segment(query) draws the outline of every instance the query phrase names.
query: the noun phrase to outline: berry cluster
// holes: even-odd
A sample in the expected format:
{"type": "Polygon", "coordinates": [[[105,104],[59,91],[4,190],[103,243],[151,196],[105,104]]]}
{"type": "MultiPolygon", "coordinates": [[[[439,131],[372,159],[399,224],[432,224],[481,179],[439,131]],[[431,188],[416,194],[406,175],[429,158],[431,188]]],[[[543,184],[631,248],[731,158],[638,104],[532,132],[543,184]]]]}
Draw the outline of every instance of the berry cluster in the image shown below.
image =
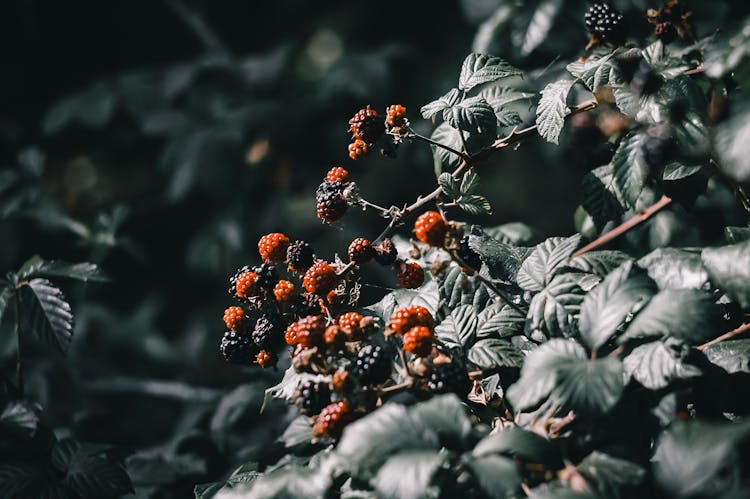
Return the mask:
{"type": "Polygon", "coordinates": [[[624,22],[624,16],[610,5],[601,3],[596,3],[589,8],[584,17],[586,28],[592,37],[597,41],[620,45],[625,41],[626,34],[626,26],[624,22]]]}
{"type": "MultiPolygon", "coordinates": [[[[352,141],[348,147],[349,158],[355,160],[365,157],[376,143],[387,133],[393,136],[396,143],[408,130],[409,123],[406,117],[406,109],[402,104],[390,105],[386,110],[386,115],[385,119],[369,106],[358,111],[349,121],[349,130],[352,135],[352,141]]],[[[389,156],[395,156],[394,144],[388,144],[381,149],[383,154],[389,156]]]]}

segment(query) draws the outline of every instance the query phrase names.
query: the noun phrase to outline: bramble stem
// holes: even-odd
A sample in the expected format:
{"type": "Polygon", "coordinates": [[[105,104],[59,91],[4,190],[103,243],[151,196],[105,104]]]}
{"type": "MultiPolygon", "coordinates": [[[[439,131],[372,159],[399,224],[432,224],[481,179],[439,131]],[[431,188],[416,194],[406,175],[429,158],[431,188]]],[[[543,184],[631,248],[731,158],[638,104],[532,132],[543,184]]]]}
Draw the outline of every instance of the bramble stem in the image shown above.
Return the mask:
{"type": "Polygon", "coordinates": [[[408,381],[402,383],[383,388],[379,391],[382,394],[394,393],[404,391],[411,388],[413,385],[413,381],[408,381]]]}
{"type": "MultiPolygon", "coordinates": [[[[410,129],[410,133],[404,137],[409,138],[413,138],[427,143],[443,149],[456,155],[466,162],[470,162],[470,156],[451,147],[436,141],[430,138],[417,133],[410,129]]],[[[461,134],[462,140],[463,142],[463,134],[461,134]]]]}
{"type": "Polygon", "coordinates": [[[724,334],[695,348],[702,351],[711,346],[715,344],[732,338],[746,332],[750,331],[750,323],[745,323],[737,328],[724,334]]]}
{"type": "Polygon", "coordinates": [[[664,194],[659,201],[642,212],[611,230],[572,254],[573,257],[579,256],[606,244],[623,234],[634,227],[646,221],[655,214],[669,205],[673,200],[664,194]]]}

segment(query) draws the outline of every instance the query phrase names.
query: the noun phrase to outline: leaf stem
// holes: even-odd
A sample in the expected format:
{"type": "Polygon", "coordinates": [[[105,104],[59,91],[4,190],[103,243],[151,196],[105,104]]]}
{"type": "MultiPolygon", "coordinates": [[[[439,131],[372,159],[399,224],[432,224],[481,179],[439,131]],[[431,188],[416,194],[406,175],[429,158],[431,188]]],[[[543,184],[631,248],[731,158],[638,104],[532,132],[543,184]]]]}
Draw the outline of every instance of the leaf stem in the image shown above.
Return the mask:
{"type": "Polygon", "coordinates": [[[695,348],[702,351],[711,346],[715,344],[732,338],[746,332],[750,331],[750,323],[745,323],[737,328],[724,334],[695,348]]]}
{"type": "Polygon", "coordinates": [[[661,199],[642,212],[623,223],[606,233],[572,254],[573,257],[579,256],[606,244],[638,225],[646,221],[655,214],[669,205],[673,200],[664,194],[661,199]]]}
{"type": "MultiPolygon", "coordinates": [[[[470,156],[449,146],[436,141],[430,138],[417,133],[410,129],[410,134],[405,136],[408,138],[413,138],[427,143],[443,149],[447,151],[456,155],[466,162],[470,162],[470,156]]],[[[463,134],[459,131],[463,141],[463,134]]]]}

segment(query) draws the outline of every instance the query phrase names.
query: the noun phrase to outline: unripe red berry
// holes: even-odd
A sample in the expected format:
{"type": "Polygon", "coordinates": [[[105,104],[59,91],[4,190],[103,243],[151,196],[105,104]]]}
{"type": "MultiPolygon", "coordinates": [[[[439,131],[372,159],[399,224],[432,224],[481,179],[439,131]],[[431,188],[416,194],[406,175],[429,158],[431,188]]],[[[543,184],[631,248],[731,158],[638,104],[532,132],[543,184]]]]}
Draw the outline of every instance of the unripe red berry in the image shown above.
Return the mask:
{"type": "Polygon", "coordinates": [[[406,122],[406,107],[399,104],[395,104],[388,107],[386,113],[386,125],[390,128],[403,126],[406,122]]]}
{"type": "Polygon", "coordinates": [[[357,139],[348,145],[348,153],[349,157],[353,160],[357,160],[364,157],[368,154],[369,150],[367,143],[360,139],[357,139]]]}
{"type": "Polygon", "coordinates": [[[405,333],[403,339],[403,347],[405,351],[421,357],[426,356],[431,352],[435,340],[435,336],[432,330],[425,326],[414,326],[405,333]]]}
{"type": "Polygon", "coordinates": [[[343,314],[339,317],[338,322],[339,327],[346,333],[347,337],[350,341],[356,341],[364,339],[364,332],[361,325],[361,321],[363,320],[363,316],[357,312],[350,312],[343,314]]]}
{"type": "Polygon", "coordinates": [[[224,311],[223,320],[227,328],[231,330],[237,330],[242,328],[246,323],[246,318],[244,310],[239,306],[231,306],[224,311]]]}
{"type": "Polygon", "coordinates": [[[339,182],[342,184],[346,184],[349,180],[349,172],[345,169],[341,167],[334,167],[327,172],[325,179],[328,182],[339,182]]]}
{"type": "Polygon", "coordinates": [[[260,292],[259,275],[254,272],[245,272],[237,278],[235,285],[235,297],[245,300],[251,297],[258,296],[260,292]]]}
{"type": "Polygon", "coordinates": [[[335,348],[342,348],[344,345],[347,338],[347,334],[337,325],[331,325],[326,328],[324,335],[324,340],[326,344],[334,347],[335,348]]]}
{"type": "Polygon", "coordinates": [[[325,321],[322,316],[307,316],[297,321],[297,328],[296,339],[298,344],[308,348],[321,345],[324,340],[324,333],[326,328],[325,321]]]}
{"type": "Polygon", "coordinates": [[[416,219],[413,231],[418,240],[432,246],[443,247],[448,226],[441,214],[436,211],[431,210],[425,212],[416,219]]]}
{"type": "Polygon", "coordinates": [[[402,287],[406,289],[414,289],[420,287],[424,281],[424,272],[421,266],[415,262],[402,262],[398,267],[397,276],[402,287]]]}
{"type": "Polygon", "coordinates": [[[261,350],[256,357],[256,363],[260,365],[260,367],[264,368],[271,367],[275,366],[276,362],[276,357],[273,353],[266,350],[261,350]]]}
{"type": "Polygon", "coordinates": [[[381,138],[385,131],[385,127],[384,122],[377,112],[368,106],[359,110],[349,121],[350,127],[349,131],[352,132],[353,138],[362,140],[367,144],[372,144],[381,138]]]}
{"type": "Polygon", "coordinates": [[[338,281],[338,277],[335,268],[327,262],[323,261],[319,261],[307,270],[303,279],[303,284],[306,290],[310,293],[321,295],[325,295],[335,287],[338,281]]]}
{"type": "Polygon", "coordinates": [[[313,428],[313,435],[316,437],[327,437],[336,439],[340,436],[345,426],[354,419],[350,407],[348,403],[344,401],[340,401],[331,404],[325,407],[320,413],[313,428]]]}
{"type": "Polygon", "coordinates": [[[402,308],[395,310],[390,319],[388,326],[389,331],[396,334],[405,334],[407,331],[416,326],[423,326],[432,329],[434,326],[434,319],[428,308],[418,305],[411,306],[402,308]]]}
{"type": "Polygon", "coordinates": [[[282,302],[286,302],[292,299],[294,295],[295,287],[293,283],[287,280],[280,280],[274,288],[273,292],[275,297],[277,301],[282,302]]]}
{"type": "Polygon", "coordinates": [[[374,257],[375,253],[370,241],[364,238],[355,238],[348,247],[348,254],[350,261],[360,265],[368,262],[374,257]]]}
{"type": "Polygon", "coordinates": [[[260,255],[264,262],[273,264],[283,262],[286,258],[287,250],[290,244],[290,241],[288,237],[282,233],[271,233],[261,237],[258,243],[258,248],[260,255]]]}

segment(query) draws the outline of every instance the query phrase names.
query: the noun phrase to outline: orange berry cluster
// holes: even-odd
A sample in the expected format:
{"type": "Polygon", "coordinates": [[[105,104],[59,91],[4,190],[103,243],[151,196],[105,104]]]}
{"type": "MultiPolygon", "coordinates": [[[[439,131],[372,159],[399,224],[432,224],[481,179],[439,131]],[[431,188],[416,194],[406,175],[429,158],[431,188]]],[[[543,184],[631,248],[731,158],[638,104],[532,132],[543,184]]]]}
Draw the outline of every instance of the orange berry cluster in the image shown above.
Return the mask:
{"type": "MultiPolygon", "coordinates": [[[[367,155],[371,149],[387,132],[397,136],[401,136],[401,129],[408,129],[408,121],[406,117],[406,108],[399,104],[389,106],[386,110],[386,118],[382,118],[377,111],[373,110],[369,105],[365,108],[359,110],[349,121],[349,130],[352,134],[352,141],[348,147],[348,153],[351,160],[356,160],[367,155]]],[[[383,149],[385,153],[391,149],[383,149]]]]}

